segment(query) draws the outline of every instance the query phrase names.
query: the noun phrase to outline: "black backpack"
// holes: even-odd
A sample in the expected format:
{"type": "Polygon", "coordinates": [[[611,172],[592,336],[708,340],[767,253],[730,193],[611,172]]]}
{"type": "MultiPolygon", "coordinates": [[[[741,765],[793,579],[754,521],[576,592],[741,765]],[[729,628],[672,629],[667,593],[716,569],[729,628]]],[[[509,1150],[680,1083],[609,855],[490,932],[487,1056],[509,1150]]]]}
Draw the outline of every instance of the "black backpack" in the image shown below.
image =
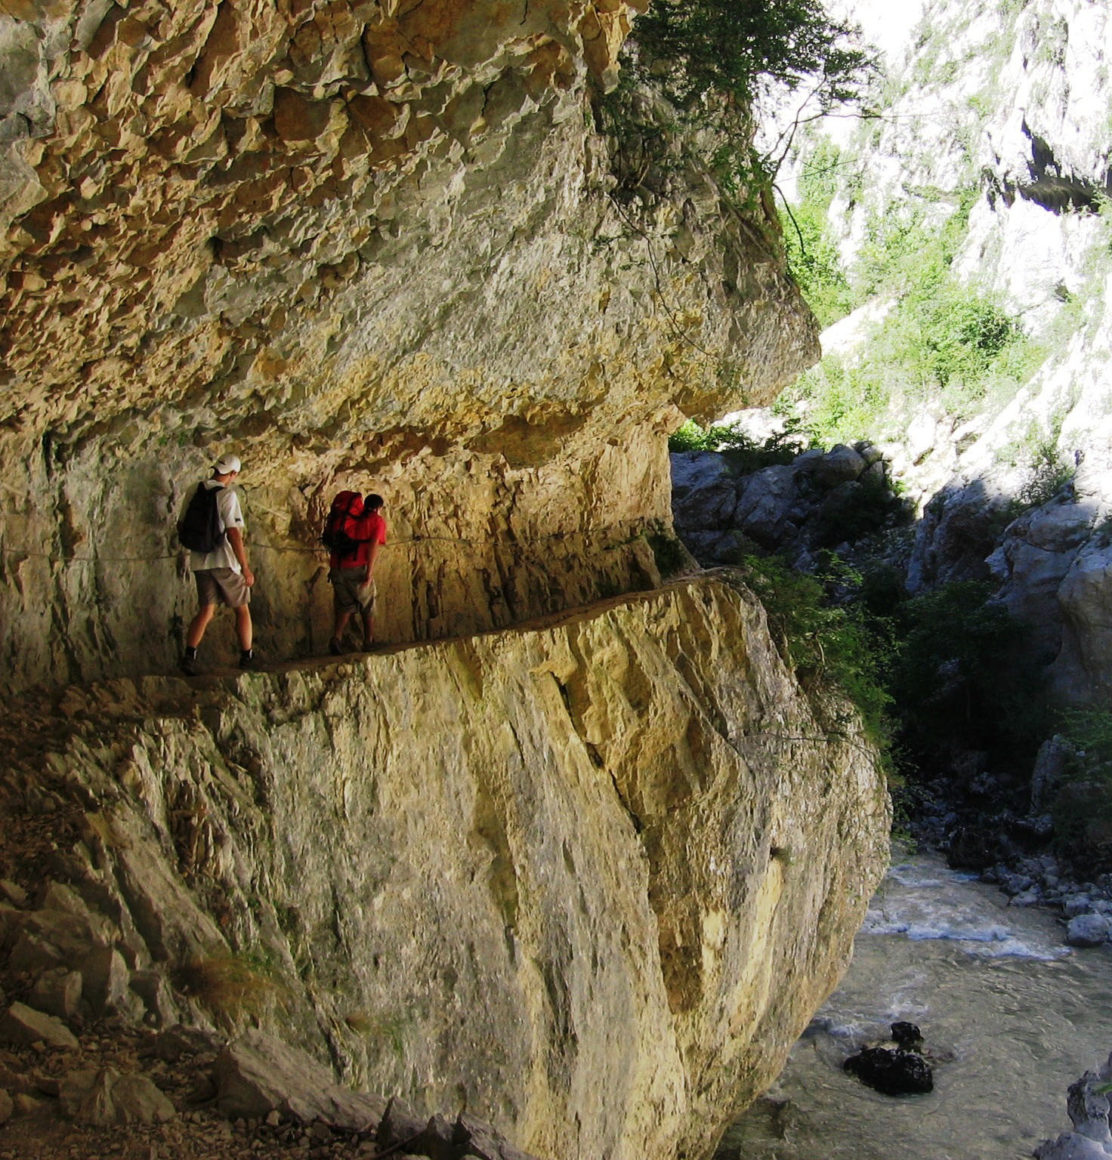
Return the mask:
{"type": "Polygon", "coordinates": [[[345,531],[343,526],[350,513],[356,499],[362,498],[355,492],[341,492],[333,502],[319,541],[329,552],[341,558],[353,555],[362,541],[353,538],[345,531]]]}
{"type": "Polygon", "coordinates": [[[191,498],[184,514],[178,525],[178,539],[182,546],[192,551],[205,554],[212,552],[224,541],[225,533],[222,528],[218,510],[217,496],[221,488],[208,488],[202,483],[191,498]]]}

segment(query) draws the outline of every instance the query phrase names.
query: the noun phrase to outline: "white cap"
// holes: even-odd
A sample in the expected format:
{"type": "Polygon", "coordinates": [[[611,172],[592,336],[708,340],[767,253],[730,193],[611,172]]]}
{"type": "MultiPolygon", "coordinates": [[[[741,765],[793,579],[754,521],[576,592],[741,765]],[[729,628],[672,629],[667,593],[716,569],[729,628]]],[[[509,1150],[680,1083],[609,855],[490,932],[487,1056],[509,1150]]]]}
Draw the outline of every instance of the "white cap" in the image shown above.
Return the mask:
{"type": "Polygon", "coordinates": [[[213,466],[214,470],[217,474],[224,475],[240,471],[241,467],[240,459],[234,455],[226,455],[216,461],[213,466]]]}

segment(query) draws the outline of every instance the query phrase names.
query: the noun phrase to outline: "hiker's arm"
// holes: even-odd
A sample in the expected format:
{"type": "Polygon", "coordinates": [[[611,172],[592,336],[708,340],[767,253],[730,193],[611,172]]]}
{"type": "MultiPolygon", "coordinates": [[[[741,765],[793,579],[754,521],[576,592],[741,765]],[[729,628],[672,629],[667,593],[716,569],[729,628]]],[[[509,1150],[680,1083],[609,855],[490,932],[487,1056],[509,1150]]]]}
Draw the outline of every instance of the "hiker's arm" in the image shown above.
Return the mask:
{"type": "Polygon", "coordinates": [[[249,566],[243,539],[242,533],[238,527],[231,527],[226,530],[227,539],[232,548],[233,553],[240,565],[245,582],[248,587],[254,586],[255,578],[249,566]]]}
{"type": "Polygon", "coordinates": [[[373,574],[374,564],[381,545],[378,539],[374,538],[370,543],[368,554],[368,580],[373,574]]]}

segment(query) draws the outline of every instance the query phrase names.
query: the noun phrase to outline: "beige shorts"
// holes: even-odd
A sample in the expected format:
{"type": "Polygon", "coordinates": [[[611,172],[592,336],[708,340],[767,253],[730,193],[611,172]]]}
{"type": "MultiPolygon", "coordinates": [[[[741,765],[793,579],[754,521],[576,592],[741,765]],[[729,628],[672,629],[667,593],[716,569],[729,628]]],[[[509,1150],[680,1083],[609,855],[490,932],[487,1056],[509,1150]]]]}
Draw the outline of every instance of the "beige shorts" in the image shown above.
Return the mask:
{"type": "Polygon", "coordinates": [[[368,579],[368,569],[365,565],[360,567],[334,569],[328,574],[333,587],[334,607],[336,611],[352,613],[359,612],[373,613],[375,604],[376,590],[373,578],[368,579]]]}
{"type": "Polygon", "coordinates": [[[194,571],[200,605],[224,604],[232,608],[248,605],[250,601],[250,590],[245,581],[242,573],[230,568],[218,568],[194,571]]]}

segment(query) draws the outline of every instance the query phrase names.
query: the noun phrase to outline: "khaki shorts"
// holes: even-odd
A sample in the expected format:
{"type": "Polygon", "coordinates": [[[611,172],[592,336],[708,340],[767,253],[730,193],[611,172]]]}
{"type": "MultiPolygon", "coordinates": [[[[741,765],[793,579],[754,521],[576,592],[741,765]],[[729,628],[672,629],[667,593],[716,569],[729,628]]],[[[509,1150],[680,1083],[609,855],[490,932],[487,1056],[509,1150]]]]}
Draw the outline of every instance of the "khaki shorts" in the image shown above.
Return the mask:
{"type": "Polygon", "coordinates": [[[250,601],[250,589],[247,585],[242,574],[230,568],[217,568],[194,571],[200,605],[224,604],[233,608],[248,605],[250,601]]]}
{"type": "Polygon", "coordinates": [[[368,567],[362,566],[349,568],[341,568],[330,571],[329,578],[333,586],[334,607],[336,611],[352,613],[359,612],[373,613],[375,604],[376,592],[374,579],[368,579],[368,567]]]}

